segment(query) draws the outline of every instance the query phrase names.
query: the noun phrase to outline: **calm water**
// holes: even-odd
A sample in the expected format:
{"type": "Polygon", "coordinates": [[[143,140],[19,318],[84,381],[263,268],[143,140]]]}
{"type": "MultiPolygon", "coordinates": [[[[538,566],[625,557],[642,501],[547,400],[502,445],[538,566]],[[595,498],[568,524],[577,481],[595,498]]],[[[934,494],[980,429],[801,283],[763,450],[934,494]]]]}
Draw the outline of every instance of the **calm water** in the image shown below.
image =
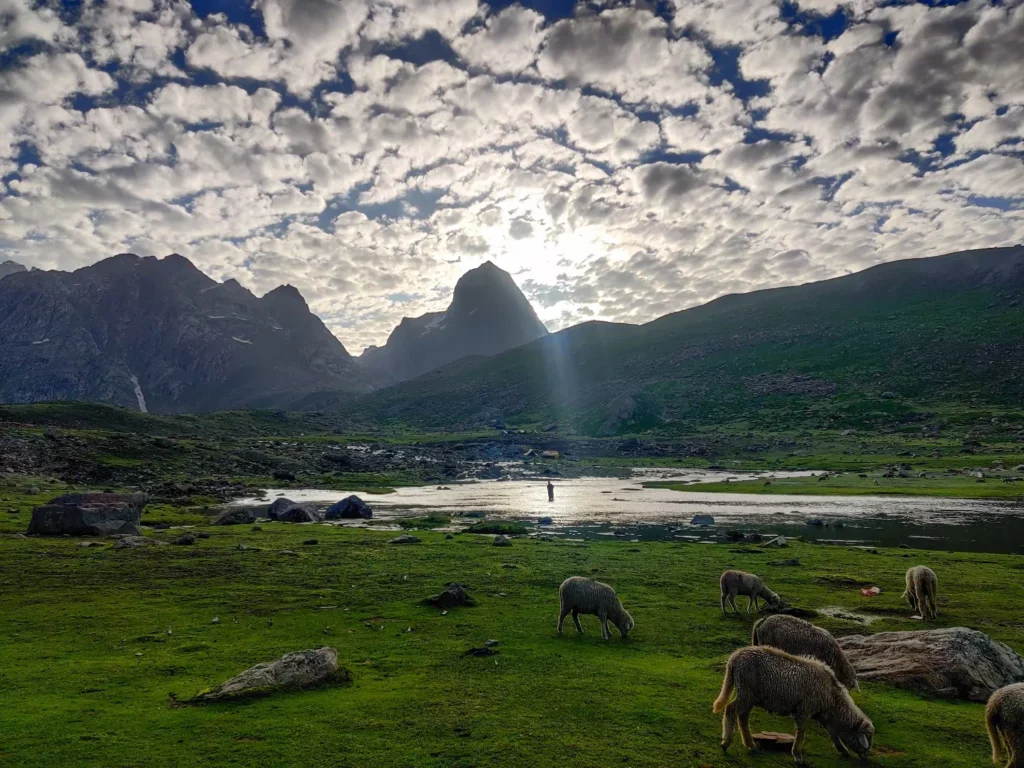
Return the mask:
{"type": "MultiPolygon", "coordinates": [[[[437,512],[455,517],[476,511],[493,520],[535,521],[542,516],[552,518],[549,534],[576,538],[619,537],[625,540],[673,539],[719,541],[727,530],[780,534],[836,543],[893,546],[903,543],[919,548],[1011,553],[1024,553],[1024,506],[1003,501],[981,501],[914,497],[760,496],[747,494],[691,493],[643,488],[642,483],[654,479],[692,482],[724,481],[726,477],[767,477],[698,471],[638,470],[632,479],[588,478],[555,481],[555,501],[547,501],[546,480],[490,481],[435,487],[402,488],[389,495],[360,494],[374,509],[375,518],[383,522],[437,512]],[[716,521],[713,527],[696,527],[689,523],[695,515],[712,515],[716,521]],[[806,524],[813,518],[827,522],[825,528],[806,524]]],[[[333,503],[346,494],[322,490],[268,489],[266,499],[241,499],[236,504],[263,504],[284,495],[297,502],[333,503]]],[[[776,478],[808,473],[774,473],[776,478]]]]}

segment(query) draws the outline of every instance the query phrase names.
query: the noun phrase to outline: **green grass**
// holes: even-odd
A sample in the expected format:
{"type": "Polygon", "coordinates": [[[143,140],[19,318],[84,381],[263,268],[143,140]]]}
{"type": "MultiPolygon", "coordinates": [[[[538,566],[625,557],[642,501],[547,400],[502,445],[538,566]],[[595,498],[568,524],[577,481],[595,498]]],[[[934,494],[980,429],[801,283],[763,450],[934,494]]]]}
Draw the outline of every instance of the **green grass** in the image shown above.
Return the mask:
{"type": "Polygon", "coordinates": [[[748,480],[719,483],[678,484],[674,483],[647,483],[648,487],[662,487],[685,492],[762,494],[769,495],[812,495],[825,496],[894,495],[981,499],[1024,500],[1024,483],[1005,483],[999,478],[987,478],[983,483],[970,476],[936,477],[884,478],[878,473],[871,473],[864,479],[855,474],[832,476],[820,482],[819,477],[773,478],[767,487],[764,480],[748,480]]]}
{"type": "MultiPolygon", "coordinates": [[[[719,614],[716,575],[727,566],[756,570],[788,600],[810,607],[833,605],[880,616],[870,631],[920,629],[899,599],[905,567],[925,557],[944,583],[937,626],[973,626],[1021,650],[1024,644],[1017,591],[1001,587],[1019,580],[1020,557],[883,550],[879,556],[852,549],[796,544],[786,554],[802,561],[802,568],[768,566],[774,554],[739,554],[731,547],[673,543],[551,542],[517,539],[511,548],[495,549],[487,537],[423,532],[420,545],[397,547],[386,543],[394,534],[355,529],[273,525],[261,531],[216,528],[195,547],[154,547],[140,550],[82,549],[74,539],[0,539],[0,666],[4,671],[0,720],[0,762],[14,766],[198,766],[217,765],[441,767],[458,766],[789,766],[788,755],[747,756],[737,742],[724,758],[718,747],[720,720],[710,712],[727,654],[748,641],[752,619],[719,614]],[[329,644],[354,676],[353,685],[285,693],[247,702],[177,708],[173,705],[261,660],[329,644]],[[557,585],[573,573],[593,576],[614,585],[638,624],[628,641],[601,642],[595,618],[582,617],[587,634],[556,636],[557,585]],[[450,581],[460,581],[478,601],[477,607],[441,613],[418,603],[450,581]],[[501,642],[494,658],[465,658],[463,653],[491,638],[501,642]],[[882,595],[866,599],[842,578],[879,583],[882,595]],[[313,534],[321,541],[315,548],[300,544],[313,534]],[[277,555],[285,547],[301,553],[299,558],[277,555]]],[[[977,768],[989,759],[981,704],[934,701],[871,683],[855,697],[877,726],[875,763],[898,768],[977,768]]],[[[808,761],[825,768],[850,765],[835,754],[822,730],[813,726],[807,744],[808,761]]],[[[791,730],[792,722],[756,712],[754,729],[791,730]]],[[[825,619],[821,623],[838,634],[864,630],[853,625],[825,619]]]]}

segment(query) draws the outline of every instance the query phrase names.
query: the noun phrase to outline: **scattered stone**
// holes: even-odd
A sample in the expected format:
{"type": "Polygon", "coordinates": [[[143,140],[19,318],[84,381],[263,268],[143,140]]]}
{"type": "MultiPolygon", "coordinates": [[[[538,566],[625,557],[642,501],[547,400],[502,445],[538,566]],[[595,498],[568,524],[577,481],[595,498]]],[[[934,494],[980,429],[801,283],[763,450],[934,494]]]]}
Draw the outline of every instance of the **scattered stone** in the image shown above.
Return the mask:
{"type": "Polygon", "coordinates": [[[326,519],[371,519],[373,515],[372,509],[362,500],[358,496],[352,495],[332,505],[326,511],[326,519]]]}
{"type": "Polygon", "coordinates": [[[126,495],[109,493],[75,493],[57,497],[34,509],[28,531],[29,534],[40,535],[109,536],[126,534],[140,536],[140,516],[147,499],[143,494],[126,495]]]}
{"type": "Polygon", "coordinates": [[[218,624],[221,622],[220,621],[219,617],[214,617],[211,622],[213,624],[218,624]]]}
{"type": "Polygon", "coordinates": [[[420,543],[421,539],[415,536],[403,534],[389,541],[390,544],[411,544],[420,543]]]}
{"type": "Polygon", "coordinates": [[[316,539],[309,539],[302,542],[303,546],[315,546],[319,544],[319,541],[316,539]]]}
{"type": "Polygon", "coordinates": [[[504,569],[518,569],[519,566],[515,564],[509,563],[502,563],[501,566],[504,569]]]}
{"type": "Polygon", "coordinates": [[[198,703],[235,699],[267,694],[285,690],[296,690],[324,684],[350,682],[352,674],[338,666],[337,651],[329,646],[313,650],[306,650],[288,654],[275,661],[256,665],[211,690],[198,695],[191,701],[198,703]]]}
{"type": "Polygon", "coordinates": [[[498,645],[500,641],[496,640],[486,640],[484,644],[485,647],[492,647],[498,645]]]}
{"type": "Polygon", "coordinates": [[[224,526],[247,524],[252,524],[257,520],[258,514],[256,509],[249,507],[242,507],[240,508],[230,509],[222,514],[214,520],[213,525],[224,526]]]}
{"type": "Polygon", "coordinates": [[[548,516],[543,516],[545,517],[540,517],[537,521],[539,525],[553,525],[553,518],[548,516]]]}
{"type": "Polygon", "coordinates": [[[885,632],[867,636],[857,635],[840,638],[839,643],[861,679],[893,685],[926,695],[983,702],[997,689],[1010,684],[1024,681],[1024,659],[1009,647],[976,630],[960,627],[900,632],[885,632]]]}
{"type": "Polygon", "coordinates": [[[120,537],[114,547],[116,549],[135,549],[156,544],[156,542],[141,536],[128,535],[120,537]]]}
{"type": "Polygon", "coordinates": [[[730,530],[725,532],[724,537],[729,541],[741,541],[745,538],[745,534],[741,531],[735,530],[730,530]]]}
{"type": "Polygon", "coordinates": [[[453,582],[446,585],[445,589],[440,593],[424,599],[422,603],[446,610],[456,607],[471,607],[476,605],[476,601],[468,594],[462,585],[453,582]]]}
{"type": "Polygon", "coordinates": [[[715,519],[713,516],[705,514],[700,514],[694,516],[689,523],[694,526],[701,526],[703,527],[715,525],[715,519]]]}
{"type": "Polygon", "coordinates": [[[499,651],[487,646],[477,648],[472,648],[466,651],[462,656],[469,657],[488,657],[496,655],[500,652],[499,651]]]}
{"type": "Polygon", "coordinates": [[[196,543],[196,536],[190,533],[189,534],[185,534],[173,540],[171,543],[175,545],[184,546],[190,546],[196,543]]]}
{"type": "Polygon", "coordinates": [[[504,536],[500,534],[494,537],[493,544],[494,546],[507,547],[511,546],[511,541],[504,536]]]}
{"type": "Polygon", "coordinates": [[[295,481],[296,477],[293,472],[285,470],[274,470],[272,474],[273,479],[280,481],[295,481]]]}
{"type": "Polygon", "coordinates": [[[791,752],[795,739],[795,735],[772,732],[762,732],[752,735],[755,743],[758,747],[767,751],[782,752],[791,752]]]}
{"type": "Polygon", "coordinates": [[[780,561],[770,562],[767,564],[771,565],[787,567],[794,567],[801,566],[801,561],[797,558],[788,559],[780,561]]]}
{"type": "Polygon", "coordinates": [[[783,536],[778,536],[762,544],[763,547],[783,548],[788,546],[787,539],[783,536]]]}
{"type": "Polygon", "coordinates": [[[285,556],[299,557],[299,554],[291,550],[284,549],[286,550],[280,550],[278,554],[285,556]]]}
{"type": "Polygon", "coordinates": [[[238,551],[246,551],[250,549],[249,545],[248,545],[244,543],[239,543],[237,547],[238,551]]]}
{"type": "Polygon", "coordinates": [[[451,540],[455,537],[453,535],[449,533],[450,534],[446,534],[445,539],[447,540],[451,540]]]}
{"type": "Polygon", "coordinates": [[[199,539],[209,539],[210,537],[210,533],[205,531],[201,531],[196,533],[196,537],[199,539]]]}
{"type": "Polygon", "coordinates": [[[80,547],[85,548],[101,547],[104,545],[100,542],[92,541],[88,541],[86,542],[81,542],[79,545],[80,547]]]}
{"type": "Polygon", "coordinates": [[[811,519],[806,521],[806,525],[810,526],[819,527],[826,527],[827,523],[821,519],[811,519]]]}

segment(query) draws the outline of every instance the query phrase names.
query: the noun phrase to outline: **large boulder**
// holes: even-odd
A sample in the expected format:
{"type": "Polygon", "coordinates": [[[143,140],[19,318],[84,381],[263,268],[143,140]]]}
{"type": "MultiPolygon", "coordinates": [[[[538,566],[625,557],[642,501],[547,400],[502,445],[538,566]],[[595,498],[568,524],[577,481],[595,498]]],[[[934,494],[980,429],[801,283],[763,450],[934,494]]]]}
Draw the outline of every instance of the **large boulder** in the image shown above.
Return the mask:
{"type": "Polygon", "coordinates": [[[28,531],[29,534],[87,536],[140,535],[140,514],[146,502],[143,494],[126,495],[107,493],[76,493],[57,497],[34,509],[28,531]]]}
{"type": "Polygon", "coordinates": [[[347,670],[339,669],[336,650],[328,646],[313,650],[306,650],[288,654],[275,661],[256,665],[216,687],[195,697],[194,702],[206,702],[262,695],[282,690],[292,690],[306,688],[331,682],[348,682],[352,677],[347,670]]]}
{"type": "Polygon", "coordinates": [[[247,507],[241,507],[228,510],[215,519],[213,524],[221,526],[232,525],[253,524],[258,518],[258,512],[255,508],[247,507]]]}
{"type": "Polygon", "coordinates": [[[462,585],[453,582],[448,584],[444,590],[438,594],[424,599],[422,603],[446,610],[461,606],[472,606],[476,605],[476,601],[468,594],[462,585]]]}
{"type": "Polygon", "coordinates": [[[277,519],[279,513],[297,504],[297,503],[287,498],[277,498],[269,507],[268,512],[268,517],[273,520],[277,519]]]}
{"type": "Polygon", "coordinates": [[[326,519],[371,519],[373,515],[372,508],[357,496],[352,495],[326,508],[326,519]]]}
{"type": "Polygon", "coordinates": [[[901,632],[887,632],[866,636],[857,635],[840,638],[838,642],[862,680],[889,684],[931,696],[986,701],[993,691],[1006,685],[1024,681],[1024,659],[1009,647],[979,631],[961,627],[901,632]]]}
{"type": "Polygon", "coordinates": [[[309,523],[322,521],[323,517],[321,513],[312,505],[306,504],[292,504],[292,505],[278,512],[275,519],[279,522],[294,523],[309,523]]]}

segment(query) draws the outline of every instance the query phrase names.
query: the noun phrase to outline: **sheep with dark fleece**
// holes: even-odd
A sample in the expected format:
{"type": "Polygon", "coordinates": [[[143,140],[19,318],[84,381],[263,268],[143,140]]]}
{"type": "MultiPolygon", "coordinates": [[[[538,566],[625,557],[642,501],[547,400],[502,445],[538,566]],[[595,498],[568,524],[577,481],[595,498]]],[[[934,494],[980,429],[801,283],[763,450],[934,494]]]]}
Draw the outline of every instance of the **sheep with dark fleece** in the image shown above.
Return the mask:
{"type": "Polygon", "coordinates": [[[558,633],[562,634],[565,617],[571,613],[573,621],[579,633],[584,633],[578,617],[580,613],[598,616],[601,622],[602,638],[607,640],[611,637],[608,628],[609,620],[615,625],[624,640],[634,625],[633,619],[623,607],[616,593],[609,585],[583,577],[576,576],[566,579],[559,588],[560,610],[557,628],[558,633]]]}
{"type": "Polygon", "coordinates": [[[738,723],[743,744],[752,750],[757,748],[749,729],[749,716],[755,706],[774,714],[792,716],[796,722],[796,735],[792,753],[797,764],[803,763],[803,749],[808,719],[816,721],[827,730],[836,749],[845,757],[851,749],[863,758],[870,753],[874,732],[872,723],[853,701],[847,689],[841,684],[828,666],[814,659],[794,656],[776,648],[762,646],[743,648],[733,653],[728,661],[720,695],[713,705],[713,712],[723,714],[722,750],[728,750],[738,723]],[[735,699],[729,702],[735,690],[735,699]]]}
{"type": "Polygon", "coordinates": [[[828,631],[796,617],[785,615],[775,615],[759,620],[755,625],[752,632],[752,646],[771,646],[796,656],[808,656],[823,662],[831,668],[839,681],[849,689],[859,689],[855,670],[834,638],[828,631]]]}

